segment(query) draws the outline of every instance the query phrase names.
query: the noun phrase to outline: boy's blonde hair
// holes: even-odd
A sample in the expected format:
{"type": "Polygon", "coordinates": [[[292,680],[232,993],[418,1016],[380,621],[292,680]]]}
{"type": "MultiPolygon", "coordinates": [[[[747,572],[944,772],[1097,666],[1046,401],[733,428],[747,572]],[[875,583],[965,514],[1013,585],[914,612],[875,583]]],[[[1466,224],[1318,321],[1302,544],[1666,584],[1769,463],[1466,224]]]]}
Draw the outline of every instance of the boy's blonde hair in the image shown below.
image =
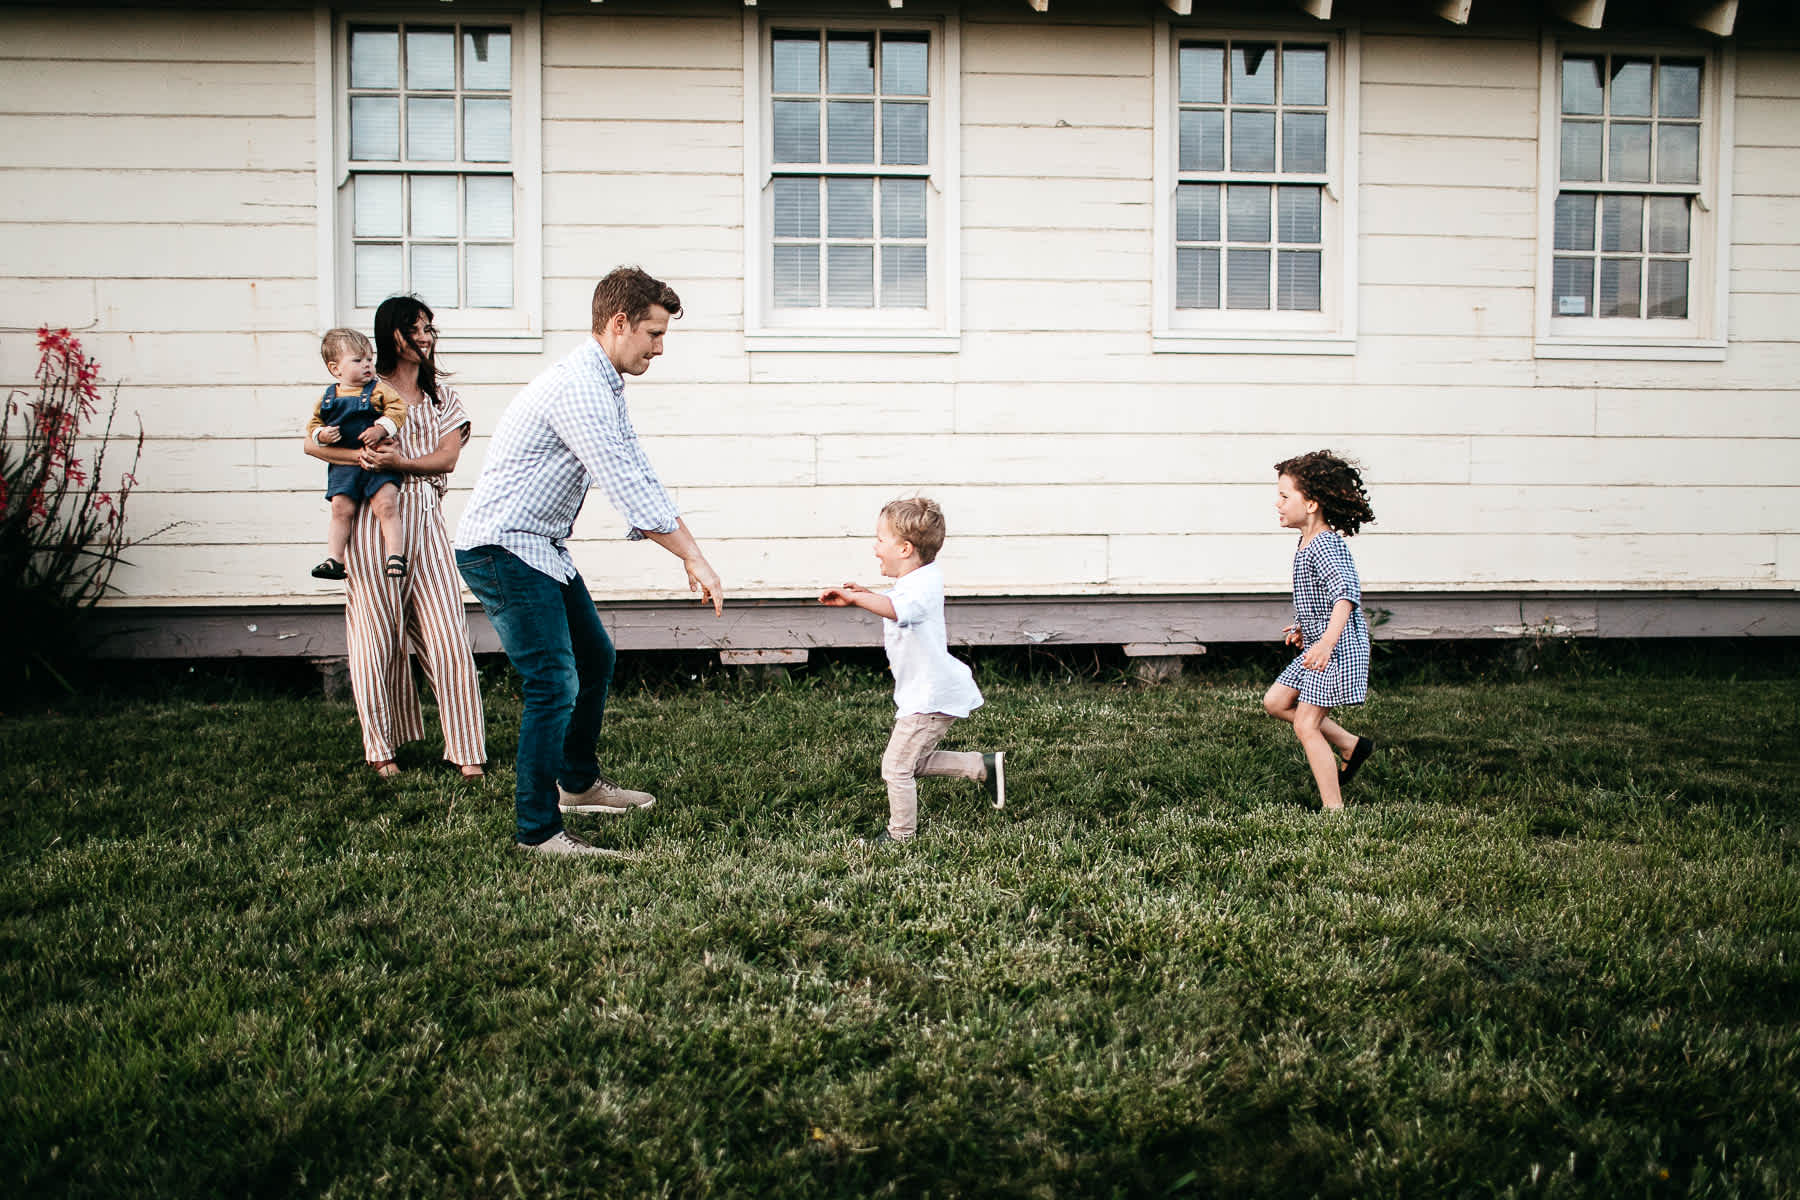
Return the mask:
{"type": "Polygon", "coordinates": [[[321,345],[321,356],[326,365],[343,360],[347,351],[373,356],[373,346],[369,339],[358,330],[345,327],[330,329],[324,336],[321,345]]]}
{"type": "Polygon", "coordinates": [[[924,497],[911,497],[893,500],[883,507],[880,516],[887,521],[895,536],[912,544],[923,565],[934,561],[946,538],[946,523],[942,510],[935,501],[924,497]]]}

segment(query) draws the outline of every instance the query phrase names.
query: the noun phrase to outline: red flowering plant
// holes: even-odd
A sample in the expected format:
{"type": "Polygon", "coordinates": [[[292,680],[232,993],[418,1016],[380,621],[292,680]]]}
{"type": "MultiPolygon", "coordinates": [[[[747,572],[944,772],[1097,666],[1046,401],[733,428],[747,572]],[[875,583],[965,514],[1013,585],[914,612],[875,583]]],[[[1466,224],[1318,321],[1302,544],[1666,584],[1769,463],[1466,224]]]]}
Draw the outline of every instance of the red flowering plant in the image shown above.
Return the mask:
{"type": "Polygon", "coordinates": [[[125,512],[144,442],[141,426],[132,444],[133,460],[109,492],[102,483],[118,405],[116,386],[98,435],[82,432],[101,410],[99,367],[67,329],[38,329],[37,393],[16,389],[8,395],[0,429],[0,627],[9,641],[24,648],[21,675],[35,662],[60,680],[53,662],[78,648],[81,617],[111,590],[111,576],[134,541],[125,536],[125,512]]]}

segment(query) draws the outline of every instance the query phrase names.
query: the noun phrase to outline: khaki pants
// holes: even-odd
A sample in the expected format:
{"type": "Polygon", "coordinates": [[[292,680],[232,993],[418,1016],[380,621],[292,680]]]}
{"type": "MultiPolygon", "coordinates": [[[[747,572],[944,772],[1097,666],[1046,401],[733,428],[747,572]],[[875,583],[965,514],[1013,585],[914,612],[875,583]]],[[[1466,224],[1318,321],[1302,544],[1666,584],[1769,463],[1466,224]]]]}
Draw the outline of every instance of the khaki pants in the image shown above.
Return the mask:
{"type": "Polygon", "coordinates": [[[917,829],[917,801],[916,778],[920,776],[950,776],[979,781],[987,776],[983,754],[975,752],[948,752],[935,749],[956,718],[945,714],[910,714],[897,717],[882,763],[882,777],[887,787],[890,810],[888,833],[892,839],[905,840],[915,836],[917,829]]]}

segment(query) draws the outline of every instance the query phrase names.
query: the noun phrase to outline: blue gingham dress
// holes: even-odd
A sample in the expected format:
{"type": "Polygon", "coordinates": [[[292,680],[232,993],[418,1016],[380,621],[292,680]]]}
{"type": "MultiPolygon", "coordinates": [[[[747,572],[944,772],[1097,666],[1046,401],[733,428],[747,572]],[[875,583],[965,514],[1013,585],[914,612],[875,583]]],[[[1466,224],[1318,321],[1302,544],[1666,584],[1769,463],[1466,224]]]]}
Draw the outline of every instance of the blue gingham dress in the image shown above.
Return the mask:
{"type": "Polygon", "coordinates": [[[1297,551],[1293,562],[1292,583],[1295,618],[1304,638],[1302,653],[1283,671],[1277,682],[1298,689],[1300,701],[1321,707],[1363,703],[1366,697],[1370,658],[1369,632],[1361,605],[1360,584],[1356,566],[1343,538],[1335,530],[1325,529],[1316,534],[1297,551]],[[1354,604],[1351,615],[1324,671],[1308,670],[1301,664],[1305,649],[1324,637],[1334,606],[1339,599],[1348,599],[1354,604]]]}

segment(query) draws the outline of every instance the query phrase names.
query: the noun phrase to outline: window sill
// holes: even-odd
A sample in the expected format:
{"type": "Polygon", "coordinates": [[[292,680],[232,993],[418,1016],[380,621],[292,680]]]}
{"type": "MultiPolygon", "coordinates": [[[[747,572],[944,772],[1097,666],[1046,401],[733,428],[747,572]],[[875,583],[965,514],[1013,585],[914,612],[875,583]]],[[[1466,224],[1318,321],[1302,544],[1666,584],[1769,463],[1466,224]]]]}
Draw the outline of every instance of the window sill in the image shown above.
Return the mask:
{"type": "Polygon", "coordinates": [[[542,334],[472,332],[440,335],[438,348],[450,353],[509,353],[532,354],[541,353],[544,347],[544,339],[542,334]]]}
{"type": "Polygon", "coordinates": [[[1650,340],[1538,339],[1534,346],[1534,356],[1541,359],[1720,362],[1727,358],[1727,343],[1721,340],[1665,339],[1650,340]]]}
{"type": "Polygon", "coordinates": [[[1354,337],[1300,333],[1245,333],[1228,336],[1159,332],[1152,337],[1152,348],[1154,353],[1218,354],[1353,355],[1358,347],[1354,337]]]}
{"type": "Polygon", "coordinates": [[[961,350],[961,334],[926,333],[765,331],[744,334],[744,346],[748,353],[869,353],[954,354],[961,350]]]}

